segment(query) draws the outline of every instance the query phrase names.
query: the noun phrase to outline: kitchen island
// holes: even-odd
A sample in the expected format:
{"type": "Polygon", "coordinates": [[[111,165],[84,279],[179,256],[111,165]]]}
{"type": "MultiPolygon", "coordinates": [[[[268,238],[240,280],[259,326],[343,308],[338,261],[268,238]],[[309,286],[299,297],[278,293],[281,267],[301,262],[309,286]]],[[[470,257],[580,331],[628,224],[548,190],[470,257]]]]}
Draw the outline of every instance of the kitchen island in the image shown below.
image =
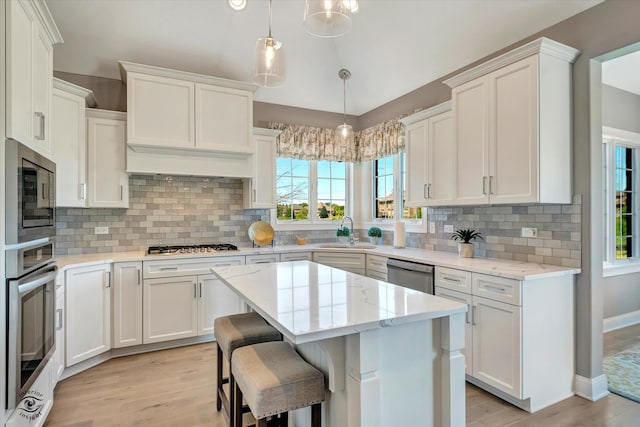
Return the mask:
{"type": "MultiPolygon", "coordinates": [[[[465,426],[465,386],[463,346],[466,305],[308,261],[282,263],[215,267],[210,270],[278,330],[306,359],[324,373],[329,393],[323,407],[324,425],[328,427],[378,427],[411,425],[430,426],[465,426]]],[[[306,426],[309,418],[306,408],[293,413],[294,426],[306,426]]]]}

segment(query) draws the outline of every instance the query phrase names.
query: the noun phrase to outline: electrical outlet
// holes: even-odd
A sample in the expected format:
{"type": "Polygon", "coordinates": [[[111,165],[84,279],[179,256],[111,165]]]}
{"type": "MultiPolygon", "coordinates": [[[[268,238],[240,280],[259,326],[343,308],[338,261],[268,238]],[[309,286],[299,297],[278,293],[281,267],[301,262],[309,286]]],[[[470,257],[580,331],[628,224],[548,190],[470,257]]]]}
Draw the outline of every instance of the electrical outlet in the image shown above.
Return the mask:
{"type": "Polygon", "coordinates": [[[538,237],[537,236],[537,228],[531,228],[523,227],[521,230],[521,237],[534,238],[538,237]]]}
{"type": "Polygon", "coordinates": [[[429,233],[434,234],[435,234],[436,230],[435,222],[429,222],[429,233]]]}
{"type": "Polygon", "coordinates": [[[109,227],[105,227],[107,226],[103,227],[95,227],[95,234],[108,234],[109,232],[109,227]]]}
{"type": "Polygon", "coordinates": [[[453,225],[445,225],[444,228],[444,232],[451,232],[452,234],[453,230],[454,232],[453,225]]]}

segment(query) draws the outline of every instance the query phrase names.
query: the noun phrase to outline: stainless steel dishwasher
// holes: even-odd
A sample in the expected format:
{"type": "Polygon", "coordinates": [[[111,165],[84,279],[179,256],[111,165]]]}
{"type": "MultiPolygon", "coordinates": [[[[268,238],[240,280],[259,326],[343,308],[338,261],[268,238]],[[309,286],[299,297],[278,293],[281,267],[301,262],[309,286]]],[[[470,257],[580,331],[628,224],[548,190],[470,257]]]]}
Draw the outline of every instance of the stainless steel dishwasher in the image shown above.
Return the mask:
{"type": "Polygon", "coordinates": [[[434,267],[430,265],[390,258],[387,261],[387,266],[388,282],[397,285],[431,294],[434,294],[434,282],[433,273],[434,267]]]}

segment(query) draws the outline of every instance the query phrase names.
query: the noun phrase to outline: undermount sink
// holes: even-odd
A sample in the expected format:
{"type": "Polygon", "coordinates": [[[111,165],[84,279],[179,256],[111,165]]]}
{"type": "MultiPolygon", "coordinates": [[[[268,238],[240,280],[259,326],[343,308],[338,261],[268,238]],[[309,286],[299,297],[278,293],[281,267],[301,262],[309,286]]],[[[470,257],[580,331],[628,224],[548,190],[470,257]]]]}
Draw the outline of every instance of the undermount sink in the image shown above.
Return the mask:
{"type": "Polygon", "coordinates": [[[377,245],[369,244],[352,244],[332,243],[323,243],[319,245],[319,247],[324,248],[331,248],[354,249],[373,249],[377,247],[377,245]]]}

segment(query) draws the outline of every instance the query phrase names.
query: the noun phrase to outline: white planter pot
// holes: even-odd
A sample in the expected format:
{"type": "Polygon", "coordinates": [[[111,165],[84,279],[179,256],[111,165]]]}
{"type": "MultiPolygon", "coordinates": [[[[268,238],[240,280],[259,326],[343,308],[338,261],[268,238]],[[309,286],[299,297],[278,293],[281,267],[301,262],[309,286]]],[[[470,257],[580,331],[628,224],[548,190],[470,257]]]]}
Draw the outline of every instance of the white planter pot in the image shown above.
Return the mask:
{"type": "Polygon", "coordinates": [[[380,239],[376,236],[369,236],[369,240],[371,244],[376,245],[378,244],[378,239],[380,239]]]}
{"type": "Polygon", "coordinates": [[[473,258],[474,254],[474,245],[470,243],[458,243],[458,253],[460,257],[467,258],[473,258]]]}

